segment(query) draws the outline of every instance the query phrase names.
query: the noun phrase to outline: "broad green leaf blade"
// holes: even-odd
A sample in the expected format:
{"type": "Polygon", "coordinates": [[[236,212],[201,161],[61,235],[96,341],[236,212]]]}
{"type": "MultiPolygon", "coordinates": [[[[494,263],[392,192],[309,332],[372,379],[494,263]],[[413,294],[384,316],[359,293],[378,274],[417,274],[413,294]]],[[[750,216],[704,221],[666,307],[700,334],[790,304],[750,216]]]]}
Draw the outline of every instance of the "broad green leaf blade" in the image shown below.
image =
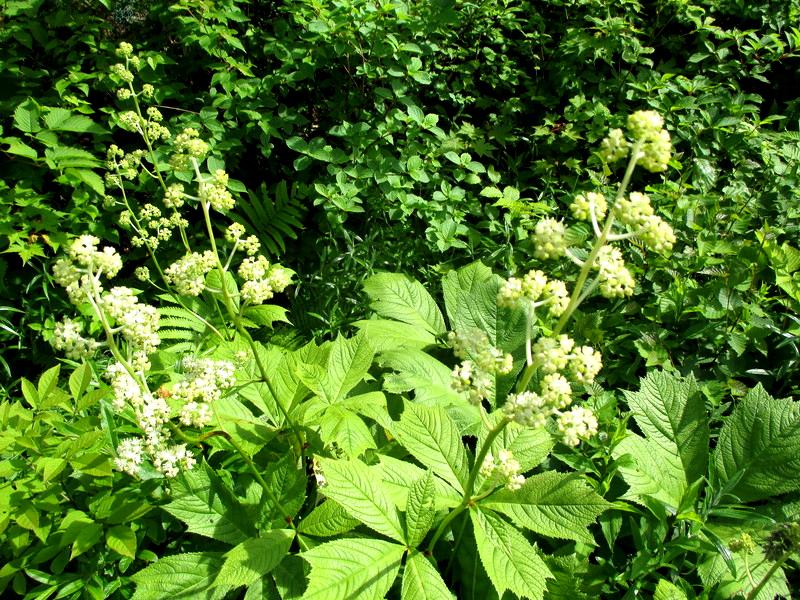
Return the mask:
{"type": "Polygon", "coordinates": [[[544,562],[540,557],[537,549],[529,543],[521,533],[493,513],[478,508],[470,511],[470,515],[473,525],[479,554],[483,565],[497,592],[501,597],[507,589],[523,598],[542,600],[546,587],[546,580],[553,577],[544,562]]]}
{"type": "Polygon", "coordinates": [[[704,403],[695,380],[692,376],[684,378],[662,371],[653,371],[640,381],[640,388],[638,392],[625,391],[624,393],[637,424],[647,439],[661,447],[665,451],[678,457],[685,473],[686,483],[690,484],[707,474],[709,434],[708,421],[704,403]]]}
{"type": "Polygon", "coordinates": [[[481,501],[480,505],[494,510],[510,517],[516,525],[550,537],[580,541],[594,546],[594,537],[587,532],[587,527],[593,523],[598,515],[609,508],[610,504],[597,494],[583,481],[575,475],[549,471],[528,477],[522,487],[517,491],[502,490],[481,501]]]}
{"type": "Polygon", "coordinates": [[[337,405],[328,407],[319,419],[320,433],[321,438],[327,445],[335,441],[349,458],[357,458],[368,449],[377,447],[368,427],[358,415],[337,405]]]}
{"type": "Polygon", "coordinates": [[[404,568],[401,592],[401,600],[451,600],[455,598],[449,590],[438,571],[430,561],[418,552],[414,552],[409,555],[404,568]]]}
{"type": "Polygon", "coordinates": [[[713,461],[719,485],[745,502],[760,500],[784,493],[800,489],[800,402],[772,399],[760,385],[750,390],[723,425],[714,454],[713,461]]]}
{"type": "Polygon", "coordinates": [[[321,376],[304,377],[302,372],[298,373],[306,384],[318,395],[330,404],[340,400],[363,379],[371,366],[374,353],[364,334],[360,333],[349,340],[340,335],[333,343],[325,372],[321,376]]]}
{"type": "Polygon", "coordinates": [[[378,352],[405,347],[421,349],[436,343],[436,339],[434,335],[422,328],[402,322],[383,319],[359,320],[352,325],[364,332],[372,347],[378,352]]]}
{"type": "Polygon", "coordinates": [[[417,405],[406,401],[404,411],[393,431],[394,437],[418,460],[452,485],[462,494],[469,475],[468,458],[458,429],[443,408],[417,405]]]}
{"type": "Polygon", "coordinates": [[[658,583],[652,600],[687,600],[686,593],[674,584],[666,580],[662,579],[658,583]]]}
{"type": "Polygon", "coordinates": [[[369,467],[359,461],[320,459],[318,463],[327,483],[322,489],[323,493],[344,507],[350,515],[376,531],[393,539],[403,542],[405,538],[399,513],[380,481],[376,481],[369,467]]]}
{"type": "Polygon", "coordinates": [[[452,386],[452,370],[432,356],[420,350],[410,349],[390,350],[380,354],[377,363],[396,372],[384,375],[384,390],[393,393],[401,393],[413,390],[415,401],[420,404],[442,406],[461,405],[465,403],[466,393],[460,393],[455,391],[452,386]]]}
{"type": "Polygon", "coordinates": [[[251,537],[255,537],[257,533],[253,524],[248,518],[244,508],[235,497],[232,492],[216,474],[211,467],[204,463],[201,467],[184,472],[178,477],[174,479],[172,484],[173,500],[162,508],[186,524],[189,531],[232,544],[237,544],[251,537]]]}
{"type": "MultiPolygon", "coordinates": [[[[382,481],[387,492],[391,497],[398,509],[405,511],[407,507],[408,496],[411,483],[423,478],[427,471],[406,460],[402,460],[381,454],[379,465],[370,466],[370,469],[376,471],[377,475],[382,481]]],[[[456,506],[461,502],[462,496],[450,485],[438,477],[433,477],[436,506],[440,508],[451,508],[456,506]]]]}
{"type": "Polygon", "coordinates": [[[88,388],[92,378],[92,370],[89,363],[83,362],[80,366],[73,371],[69,378],[69,387],[73,400],[78,403],[85,392],[88,388]]]}
{"type": "Polygon", "coordinates": [[[308,588],[303,596],[303,600],[382,600],[396,577],[405,551],[404,546],[376,539],[355,539],[351,538],[327,542],[300,555],[311,565],[308,588]]]}
{"type": "Polygon", "coordinates": [[[137,539],[135,534],[130,527],[123,525],[117,525],[110,528],[106,532],[106,543],[108,547],[123,556],[133,559],[135,559],[137,544],[137,539]]]}
{"type": "MultiPolygon", "coordinates": [[[[735,564],[736,575],[732,574],[723,557],[717,552],[698,565],[697,571],[706,589],[715,589],[715,598],[744,598],[767,573],[774,563],[765,559],[763,552],[758,548],[754,554],[746,557],[740,553],[733,553],[732,558],[735,564]]],[[[755,600],[773,600],[778,597],[792,598],[786,576],[782,568],[778,568],[772,575],[762,590],[755,596],[755,600]]]]}
{"type": "Polygon", "coordinates": [[[224,555],[224,562],[214,582],[214,587],[223,587],[234,588],[242,586],[248,586],[257,581],[281,562],[288,552],[294,537],[294,532],[290,530],[272,530],[263,534],[258,538],[251,538],[233,548],[224,555]]]}
{"type": "Polygon", "coordinates": [[[220,588],[211,590],[211,585],[222,565],[223,560],[221,553],[207,552],[205,553],[186,553],[161,558],[157,562],[138,572],[130,578],[138,585],[131,600],[192,600],[196,599],[213,600],[225,597],[227,590],[220,588]]]}
{"type": "Polygon", "coordinates": [[[424,476],[413,483],[409,490],[406,506],[406,528],[407,534],[406,538],[410,547],[415,547],[420,544],[433,524],[436,509],[435,502],[435,493],[434,478],[430,470],[424,476]]]}
{"type": "Polygon", "coordinates": [[[298,526],[298,531],[307,535],[321,537],[330,537],[350,531],[360,524],[360,521],[351,517],[345,509],[339,504],[333,500],[329,499],[316,507],[308,516],[301,520],[298,526]]]}
{"type": "MultiPolygon", "coordinates": [[[[520,464],[522,473],[528,471],[536,467],[548,456],[554,445],[552,437],[545,428],[532,429],[512,422],[507,425],[491,444],[491,451],[494,456],[498,456],[499,452],[504,449],[511,451],[514,457],[520,464]]],[[[485,424],[481,422],[481,429],[478,436],[478,447],[482,446],[489,432],[485,424]]],[[[489,421],[494,428],[504,416],[501,411],[496,411],[489,416],[489,421]]]]}
{"type": "Polygon", "coordinates": [[[629,488],[624,497],[644,504],[644,497],[651,497],[662,503],[673,513],[677,511],[686,488],[685,476],[682,465],[676,455],[665,450],[660,446],[628,431],[626,437],[612,449],[612,455],[618,462],[618,469],[629,488]]]}
{"type": "Polygon", "coordinates": [[[364,282],[364,290],[372,299],[371,307],[380,317],[396,320],[422,329],[434,335],[442,335],[446,330],[443,317],[433,298],[420,283],[402,274],[381,273],[372,276],[364,282]]]}

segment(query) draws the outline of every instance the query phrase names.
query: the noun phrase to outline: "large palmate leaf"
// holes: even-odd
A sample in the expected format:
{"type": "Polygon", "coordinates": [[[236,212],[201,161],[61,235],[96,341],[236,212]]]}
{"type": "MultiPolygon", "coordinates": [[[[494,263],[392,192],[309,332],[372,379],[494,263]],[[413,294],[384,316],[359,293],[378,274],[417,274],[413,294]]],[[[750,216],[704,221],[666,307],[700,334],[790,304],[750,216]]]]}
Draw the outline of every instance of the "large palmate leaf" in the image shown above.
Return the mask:
{"type": "Polygon", "coordinates": [[[451,600],[455,597],[448,589],[439,572],[430,561],[418,552],[413,552],[407,558],[403,574],[401,593],[401,600],[451,600]]]}
{"type": "Polygon", "coordinates": [[[720,486],[744,502],[753,501],[800,489],[800,403],[787,400],[772,399],[759,384],[748,393],[725,421],[718,440],[713,459],[713,466],[720,486]]]}
{"type": "Polygon", "coordinates": [[[613,448],[612,454],[618,462],[618,469],[629,489],[623,497],[642,503],[648,498],[656,499],[673,512],[677,510],[687,486],[683,469],[678,457],[657,445],[636,434],[629,432],[625,438],[613,448]]]}
{"type": "Polygon", "coordinates": [[[229,588],[217,587],[212,589],[212,584],[224,562],[221,553],[206,552],[180,554],[162,558],[153,564],[133,575],[132,579],[137,585],[136,591],[131,600],[214,600],[224,598],[229,588]]]}
{"type": "Polygon", "coordinates": [[[640,388],[638,392],[626,391],[624,393],[637,424],[649,441],[659,446],[666,452],[679,458],[688,485],[707,474],[709,431],[705,406],[695,379],[691,376],[684,378],[662,371],[652,371],[640,381],[640,388]]]}
{"type": "Polygon", "coordinates": [[[371,276],[364,284],[364,290],[372,299],[371,307],[380,317],[396,320],[417,327],[434,335],[442,335],[446,330],[444,320],[440,311],[432,297],[419,282],[413,280],[402,274],[382,273],[371,276]]]}
{"type": "Polygon", "coordinates": [[[404,411],[399,422],[395,426],[392,432],[395,438],[418,460],[463,493],[469,471],[468,458],[458,429],[443,408],[418,405],[406,401],[404,411]]]}
{"type": "Polygon", "coordinates": [[[303,600],[382,600],[397,576],[405,550],[404,546],[376,539],[352,538],[327,542],[300,555],[311,565],[308,588],[303,596],[303,600]]]}
{"type": "Polygon", "coordinates": [[[214,587],[234,588],[242,586],[247,586],[257,581],[278,565],[286,555],[294,538],[294,531],[276,529],[262,534],[261,537],[248,539],[227,552],[224,556],[224,562],[214,582],[214,587]]]}
{"type": "Polygon", "coordinates": [[[452,388],[452,370],[432,356],[420,350],[406,348],[401,350],[391,350],[381,353],[377,362],[383,367],[389,368],[396,372],[384,375],[384,390],[393,393],[401,393],[413,390],[416,403],[442,406],[461,405],[465,404],[465,394],[457,392],[452,388]]]}
{"type": "Polygon", "coordinates": [[[603,511],[609,508],[610,504],[592,490],[584,481],[574,475],[549,471],[528,477],[522,487],[517,491],[502,490],[490,496],[479,504],[509,516],[516,525],[533,531],[540,534],[563,539],[571,539],[594,545],[594,539],[587,529],[603,511]]]}
{"type": "Polygon", "coordinates": [[[340,504],[349,514],[377,532],[399,541],[404,541],[405,537],[400,516],[388,493],[384,490],[381,481],[375,479],[369,467],[359,461],[320,459],[319,466],[327,482],[322,490],[325,495],[340,504]]]}
{"type": "Polygon", "coordinates": [[[232,544],[237,544],[257,535],[255,527],[248,517],[244,508],[224,482],[216,474],[208,464],[204,463],[200,467],[184,472],[172,482],[172,501],[162,508],[186,524],[189,531],[232,544]]]}
{"type": "Polygon", "coordinates": [[[331,404],[340,400],[362,380],[371,366],[374,353],[364,334],[359,334],[348,340],[341,335],[333,342],[325,369],[315,368],[311,369],[307,368],[298,369],[298,375],[306,386],[327,403],[331,404]]]}
{"type": "Polygon", "coordinates": [[[539,554],[537,549],[530,544],[521,533],[494,513],[477,508],[470,512],[479,554],[483,565],[499,596],[509,589],[520,597],[541,600],[546,588],[546,581],[552,575],[539,554]]]}

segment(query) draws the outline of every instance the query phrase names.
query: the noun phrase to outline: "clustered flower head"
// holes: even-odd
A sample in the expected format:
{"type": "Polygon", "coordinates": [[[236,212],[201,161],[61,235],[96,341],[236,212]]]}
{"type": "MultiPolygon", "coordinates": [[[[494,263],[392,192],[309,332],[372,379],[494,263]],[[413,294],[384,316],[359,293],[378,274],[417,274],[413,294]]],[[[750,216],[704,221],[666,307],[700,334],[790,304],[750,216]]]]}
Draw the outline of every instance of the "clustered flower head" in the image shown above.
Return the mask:
{"type": "Polygon", "coordinates": [[[566,238],[566,228],[563,222],[551,218],[547,218],[539,221],[535,226],[532,236],[534,244],[534,256],[542,260],[558,258],[565,254],[568,246],[566,238]]]}
{"type": "Polygon", "coordinates": [[[194,252],[187,254],[170,265],[164,272],[167,282],[174,286],[176,291],[181,295],[198,296],[205,288],[205,280],[206,276],[216,264],[217,260],[216,255],[210,250],[202,253],[194,252]]]}
{"type": "Polygon", "coordinates": [[[280,293],[291,284],[293,272],[277,264],[273,265],[262,255],[245,258],[240,265],[238,273],[245,281],[240,291],[242,299],[249,304],[259,305],[273,297],[275,293],[280,293]]]}
{"type": "Polygon", "coordinates": [[[209,424],[212,418],[211,403],[222,397],[223,392],[235,384],[234,371],[234,365],[227,361],[189,357],[182,361],[186,375],[184,379],[176,384],[171,391],[172,398],[183,403],[180,414],[180,420],[184,425],[202,428],[209,424]]]}
{"type": "Polygon", "coordinates": [[[611,245],[607,245],[600,248],[594,267],[598,269],[599,287],[601,294],[607,298],[620,298],[632,295],[635,287],[635,280],[625,264],[623,256],[619,249],[611,245]]]}
{"type": "Polygon", "coordinates": [[[513,277],[509,278],[498,291],[497,300],[498,306],[512,308],[527,305],[534,308],[545,305],[551,316],[558,317],[565,311],[569,303],[569,295],[563,281],[557,280],[549,280],[541,270],[531,270],[521,279],[513,277]]]}
{"type": "Polygon", "coordinates": [[[242,247],[249,256],[255,255],[260,249],[260,242],[256,236],[252,235],[245,238],[244,236],[246,232],[244,227],[241,223],[234,222],[227,228],[225,236],[227,241],[233,243],[235,248],[242,247]]]}
{"type": "Polygon", "coordinates": [[[199,132],[193,128],[186,128],[181,133],[176,136],[174,143],[174,150],[169,162],[172,167],[177,170],[186,170],[192,168],[192,159],[199,163],[205,158],[210,149],[207,143],[199,138],[199,132]]]}
{"type": "Polygon", "coordinates": [[[628,153],[630,145],[626,139],[622,130],[617,128],[610,131],[607,137],[602,140],[599,152],[600,158],[606,163],[613,163],[626,157],[628,153]]]}
{"type": "Polygon", "coordinates": [[[504,485],[507,489],[512,491],[517,490],[525,483],[525,478],[520,473],[521,469],[521,465],[513,456],[511,451],[504,449],[498,452],[497,459],[490,453],[487,454],[480,468],[480,473],[487,481],[491,483],[504,485]]]}
{"type": "Polygon", "coordinates": [[[475,329],[467,332],[449,332],[448,339],[456,356],[464,360],[453,369],[451,385],[457,392],[466,392],[471,403],[478,405],[490,394],[494,381],[494,374],[509,374],[513,368],[513,357],[490,344],[488,337],[484,332],[475,329]]]}
{"type": "Polygon", "coordinates": [[[638,111],[633,113],[628,117],[627,126],[629,132],[633,138],[641,143],[641,149],[636,162],[652,173],[666,170],[672,151],[670,135],[663,127],[663,119],[656,111],[638,111]]]}
{"type": "Polygon", "coordinates": [[[201,202],[211,206],[216,212],[225,212],[232,209],[235,205],[235,201],[232,195],[227,189],[228,175],[222,169],[217,169],[211,179],[200,180],[198,191],[198,195],[201,202]]]}
{"type": "Polygon", "coordinates": [[[557,423],[558,429],[562,434],[562,440],[566,445],[573,446],[577,446],[582,439],[587,439],[597,433],[598,429],[598,424],[595,416],[592,411],[582,406],[575,406],[571,410],[563,412],[559,414],[557,423]]]}
{"type": "Polygon", "coordinates": [[[577,194],[569,208],[576,219],[584,221],[591,221],[594,214],[594,220],[599,221],[605,218],[608,208],[607,200],[602,193],[592,192],[587,192],[586,194],[577,194]]]}
{"type": "Polygon", "coordinates": [[[99,280],[101,276],[112,278],[116,276],[123,266],[121,258],[114,248],[107,246],[100,250],[98,249],[99,239],[90,235],[82,235],[75,239],[67,248],[68,258],[62,258],[57,260],[53,268],[54,279],[60,285],[65,288],[71,301],[75,304],[80,304],[88,299],[87,293],[94,289],[101,290],[99,280]]]}
{"type": "Polygon", "coordinates": [[[68,358],[75,360],[79,360],[91,357],[100,345],[95,339],[82,337],[83,326],[83,322],[67,318],[65,318],[60,322],[56,323],[53,334],[53,340],[52,344],[54,348],[59,351],[63,351],[68,358]]]}

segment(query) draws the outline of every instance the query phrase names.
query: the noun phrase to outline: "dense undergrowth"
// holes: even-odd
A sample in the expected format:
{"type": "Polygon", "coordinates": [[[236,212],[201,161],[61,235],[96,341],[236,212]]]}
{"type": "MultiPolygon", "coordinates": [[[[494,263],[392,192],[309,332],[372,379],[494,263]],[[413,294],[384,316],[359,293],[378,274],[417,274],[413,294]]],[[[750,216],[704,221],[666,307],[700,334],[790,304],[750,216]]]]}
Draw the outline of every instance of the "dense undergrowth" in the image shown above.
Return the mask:
{"type": "Polygon", "coordinates": [[[0,527],[0,593],[27,598],[660,598],[788,598],[800,585],[800,409],[794,398],[800,388],[800,197],[799,2],[576,0],[466,2],[282,1],[8,0],[0,4],[0,527]]]}

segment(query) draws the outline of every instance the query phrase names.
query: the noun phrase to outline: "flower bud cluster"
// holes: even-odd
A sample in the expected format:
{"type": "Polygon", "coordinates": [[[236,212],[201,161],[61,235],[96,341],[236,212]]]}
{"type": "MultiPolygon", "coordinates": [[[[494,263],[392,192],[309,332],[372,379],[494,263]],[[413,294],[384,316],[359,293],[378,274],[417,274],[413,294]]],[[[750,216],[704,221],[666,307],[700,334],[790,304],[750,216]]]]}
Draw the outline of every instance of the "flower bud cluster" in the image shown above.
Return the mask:
{"type": "Polygon", "coordinates": [[[562,434],[562,440],[564,444],[571,446],[577,446],[582,439],[587,439],[597,433],[598,429],[598,423],[596,418],[592,411],[582,406],[575,406],[571,410],[560,413],[558,417],[557,424],[558,429],[562,434]]]}
{"type": "Polygon", "coordinates": [[[205,158],[209,151],[209,147],[207,143],[199,138],[199,132],[193,128],[187,128],[175,137],[174,150],[169,162],[172,167],[177,170],[186,170],[192,168],[192,159],[199,163],[205,158]]]}
{"type": "Polygon", "coordinates": [[[99,239],[90,235],[83,235],[75,239],[67,248],[69,258],[61,258],[56,261],[53,268],[54,279],[60,285],[65,288],[70,299],[75,304],[80,304],[88,299],[87,294],[92,290],[94,286],[100,289],[98,280],[101,275],[112,279],[122,267],[122,261],[115,249],[105,246],[101,252],[98,248],[99,239]]]}
{"type": "Polygon", "coordinates": [[[233,364],[223,360],[201,359],[190,357],[183,362],[186,373],[185,379],[177,383],[172,390],[172,398],[183,403],[180,414],[180,420],[185,425],[201,428],[207,426],[212,420],[211,403],[222,397],[223,392],[235,384],[233,364]]]}
{"type": "Polygon", "coordinates": [[[255,255],[260,249],[261,244],[257,237],[252,235],[245,238],[245,227],[239,223],[235,222],[228,227],[225,236],[227,241],[235,244],[235,247],[242,247],[249,256],[255,255]]]}
{"type": "Polygon", "coordinates": [[[633,113],[628,117],[627,128],[632,137],[641,143],[641,149],[636,161],[649,172],[658,172],[666,170],[672,151],[670,135],[663,127],[663,119],[656,111],[638,111],[633,113]]]}
{"type": "Polygon", "coordinates": [[[83,324],[81,321],[65,318],[60,322],[56,323],[53,334],[53,340],[52,344],[55,350],[63,351],[68,358],[75,360],[79,360],[91,357],[100,345],[97,341],[91,338],[86,338],[81,335],[83,330],[83,324]]]}
{"type": "Polygon", "coordinates": [[[263,254],[251,257],[245,258],[240,265],[238,272],[245,282],[241,288],[241,296],[244,301],[250,304],[259,305],[273,297],[275,293],[280,293],[291,284],[293,272],[277,264],[271,265],[263,254]]]}
{"type": "Polygon", "coordinates": [[[456,356],[462,359],[461,363],[455,367],[452,373],[451,385],[456,391],[467,393],[470,402],[475,405],[479,405],[481,401],[489,396],[494,383],[494,374],[509,374],[513,368],[513,357],[490,344],[488,337],[485,333],[476,329],[465,332],[449,332],[448,340],[453,349],[456,356]]]}
{"type": "Polygon", "coordinates": [[[228,175],[223,170],[219,169],[215,171],[212,180],[200,181],[198,188],[198,195],[201,202],[210,206],[218,212],[224,212],[232,209],[235,205],[235,201],[232,195],[227,189],[228,175]]]}
{"type": "Polygon", "coordinates": [[[163,201],[165,208],[177,209],[183,206],[185,195],[183,184],[176,183],[168,186],[164,194],[163,201]]]}
{"type": "Polygon", "coordinates": [[[491,483],[500,484],[504,485],[509,490],[514,491],[519,489],[525,482],[525,478],[520,473],[521,469],[521,465],[513,456],[511,451],[503,449],[499,451],[497,459],[491,453],[487,454],[480,468],[480,474],[491,483]]]}
{"type": "MultiPolygon", "coordinates": [[[[188,226],[188,222],[177,212],[173,212],[169,217],[163,217],[160,209],[154,205],[149,203],[141,207],[135,227],[137,235],[132,236],[131,242],[134,247],[148,246],[152,250],[157,249],[161,242],[169,240],[172,236],[173,231],[176,227],[181,228],[188,226]]],[[[132,225],[132,215],[127,211],[122,211],[119,221],[121,226],[128,227],[132,225]]]]}
{"type": "Polygon", "coordinates": [[[192,252],[177,260],[166,269],[164,274],[167,282],[174,286],[177,292],[182,295],[197,296],[205,290],[205,277],[216,265],[217,259],[215,254],[210,250],[202,253],[192,252]]]}
{"type": "Polygon", "coordinates": [[[103,294],[101,301],[101,306],[105,311],[116,323],[120,332],[125,339],[131,349],[144,355],[152,353],[160,343],[160,338],[157,332],[159,327],[159,314],[157,309],[153,306],[140,303],[130,288],[118,286],[103,294]]]}
{"type": "Polygon", "coordinates": [[[503,285],[498,292],[497,299],[498,306],[510,308],[521,306],[528,302],[533,308],[545,305],[551,316],[558,317],[565,311],[569,303],[569,296],[564,282],[559,280],[549,280],[541,270],[531,270],[521,279],[511,277],[503,285]]]}
{"type": "Polygon", "coordinates": [[[565,254],[568,246],[566,239],[566,228],[563,222],[550,218],[540,220],[536,225],[532,236],[534,244],[534,256],[542,260],[558,258],[565,254]]]}
{"type": "Polygon", "coordinates": [[[600,249],[594,267],[598,269],[599,287],[601,294],[607,298],[620,298],[632,295],[635,287],[635,280],[625,264],[623,256],[620,250],[610,245],[606,245],[600,249]]]}
{"type": "Polygon", "coordinates": [[[605,197],[602,193],[592,192],[587,192],[586,194],[577,194],[569,208],[576,219],[584,221],[591,221],[593,213],[595,220],[599,221],[605,218],[608,209],[608,205],[605,197]]]}
{"type": "Polygon", "coordinates": [[[600,158],[606,163],[613,163],[626,157],[628,153],[630,146],[624,135],[623,131],[617,128],[610,131],[607,137],[602,140],[599,151],[600,158]]]}

